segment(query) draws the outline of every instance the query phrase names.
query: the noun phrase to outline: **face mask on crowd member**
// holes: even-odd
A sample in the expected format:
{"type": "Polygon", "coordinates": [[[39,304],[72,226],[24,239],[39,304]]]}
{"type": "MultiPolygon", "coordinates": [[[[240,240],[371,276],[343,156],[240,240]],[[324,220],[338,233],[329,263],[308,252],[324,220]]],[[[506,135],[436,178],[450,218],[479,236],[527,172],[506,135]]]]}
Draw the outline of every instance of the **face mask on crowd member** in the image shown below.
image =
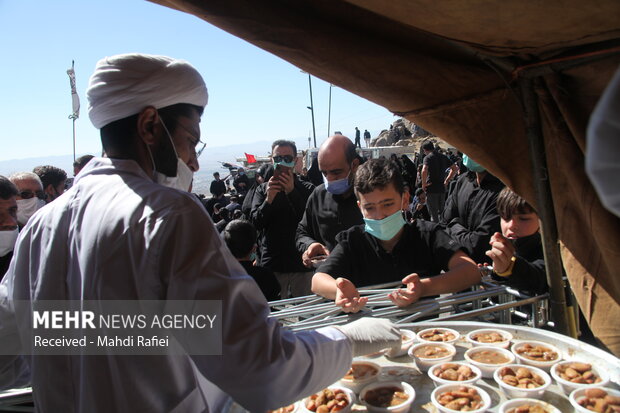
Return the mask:
{"type": "Polygon", "coordinates": [[[15,243],[18,237],[19,232],[17,228],[11,230],[0,230],[0,257],[2,257],[13,251],[15,243]]]}
{"type": "Polygon", "coordinates": [[[481,173],[486,171],[486,169],[482,166],[476,162],[467,155],[463,154],[463,164],[470,170],[474,172],[481,173]]]}
{"type": "Polygon", "coordinates": [[[21,172],[10,175],[9,179],[16,187],[19,194],[15,197],[18,209],[17,212],[17,220],[20,227],[23,227],[34,213],[45,205],[47,196],[43,189],[43,185],[38,175],[32,172],[21,172]]]}
{"type": "Polygon", "coordinates": [[[336,195],[346,194],[350,191],[355,173],[359,165],[359,161],[354,145],[349,138],[341,135],[334,135],[326,140],[321,146],[318,156],[319,169],[322,175],[325,188],[329,193],[336,195]]]}
{"type": "Polygon", "coordinates": [[[28,199],[21,199],[16,201],[18,206],[17,217],[18,224],[23,227],[37,210],[41,208],[46,205],[46,200],[33,196],[28,199]]]}
{"type": "Polygon", "coordinates": [[[346,177],[329,182],[325,175],[322,175],[326,190],[331,193],[335,195],[340,195],[346,192],[350,189],[351,185],[351,173],[352,169],[350,169],[346,177]]]}
{"type": "Polygon", "coordinates": [[[0,257],[5,256],[13,250],[18,236],[18,227],[16,218],[17,212],[16,196],[18,192],[16,187],[5,176],[0,176],[0,257]]]}

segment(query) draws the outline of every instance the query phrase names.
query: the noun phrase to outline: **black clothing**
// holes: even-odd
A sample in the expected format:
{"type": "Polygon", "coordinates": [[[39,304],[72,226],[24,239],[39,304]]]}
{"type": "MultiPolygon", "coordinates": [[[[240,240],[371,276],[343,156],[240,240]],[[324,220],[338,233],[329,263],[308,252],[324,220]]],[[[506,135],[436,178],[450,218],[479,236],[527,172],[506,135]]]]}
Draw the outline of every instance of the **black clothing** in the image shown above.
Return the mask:
{"type": "Polygon", "coordinates": [[[360,134],[360,130],[358,129],[356,129],[355,138],[355,143],[354,143],[356,147],[360,147],[361,148],[360,134]]]}
{"type": "Polygon", "coordinates": [[[404,232],[391,253],[385,251],[377,238],[365,232],[363,225],[356,226],[339,234],[338,238],[339,242],[327,259],[316,271],[326,273],[335,278],[342,277],[349,279],[357,287],[366,286],[401,280],[406,276],[412,273],[416,273],[421,277],[428,277],[437,275],[443,270],[448,270],[448,263],[452,256],[462,248],[439,225],[425,221],[418,220],[404,225],[404,232]]]}
{"type": "Polygon", "coordinates": [[[418,205],[414,203],[414,207],[411,210],[413,220],[414,219],[420,219],[428,221],[432,220],[426,204],[419,210],[415,207],[418,205]]]}
{"type": "Polygon", "coordinates": [[[215,217],[214,216],[214,206],[219,203],[221,208],[225,207],[231,201],[224,196],[220,198],[213,197],[208,199],[204,204],[207,211],[212,218],[217,218],[213,221],[219,220],[219,216],[215,217]]]}
{"type": "Polygon", "coordinates": [[[0,279],[1,281],[7,271],[13,255],[13,251],[12,251],[1,257],[0,258],[0,279]]]}
{"type": "Polygon", "coordinates": [[[251,261],[239,261],[239,262],[250,276],[255,280],[268,302],[281,299],[280,292],[281,287],[274,274],[271,270],[260,266],[253,266],[251,261]]]}
{"type": "Polygon", "coordinates": [[[268,268],[276,272],[299,272],[309,270],[303,265],[301,255],[295,247],[295,238],[297,226],[303,215],[306,202],[315,187],[310,183],[302,181],[295,175],[293,191],[287,195],[282,191],[277,194],[271,204],[267,203],[267,182],[260,185],[254,195],[251,213],[251,220],[260,234],[260,265],[268,268]]]}
{"type": "Polygon", "coordinates": [[[500,277],[493,273],[493,279],[504,283],[529,295],[538,295],[546,293],[548,289],[542,244],[540,235],[538,232],[527,237],[516,239],[514,243],[516,260],[513,269],[512,274],[508,277],[500,277]]]}
{"type": "Polygon", "coordinates": [[[250,185],[250,182],[248,177],[245,173],[243,174],[238,174],[236,178],[234,179],[233,184],[234,188],[236,189],[238,193],[245,194],[246,194],[249,189],[250,185]],[[243,186],[239,184],[244,184],[243,186]]]}
{"type": "Polygon", "coordinates": [[[448,233],[458,242],[465,247],[466,252],[478,264],[489,260],[485,253],[489,248],[489,240],[493,233],[500,232],[500,219],[496,205],[497,196],[504,186],[501,181],[489,173],[484,176],[480,188],[476,181],[476,173],[470,171],[466,174],[460,176],[454,189],[446,201],[441,222],[446,225],[448,233]]]}
{"type": "Polygon", "coordinates": [[[435,151],[433,151],[423,158],[423,165],[427,166],[428,170],[427,181],[428,185],[426,188],[426,192],[431,193],[441,193],[445,192],[444,181],[446,177],[446,171],[453,163],[444,155],[435,151]]]}
{"type": "Polygon", "coordinates": [[[220,219],[215,225],[219,233],[222,233],[225,228],[227,225],[231,220],[232,219],[220,219]]]}
{"type": "Polygon", "coordinates": [[[215,197],[217,197],[222,194],[226,193],[226,186],[223,180],[213,180],[210,185],[210,193],[215,197]]]}
{"type": "Polygon", "coordinates": [[[320,186],[323,182],[323,176],[319,169],[318,162],[318,158],[314,158],[311,165],[310,169],[308,170],[307,177],[310,182],[316,186],[320,186]]]}
{"type": "Polygon", "coordinates": [[[334,195],[330,193],[325,189],[325,185],[321,184],[315,188],[308,200],[303,217],[297,228],[296,243],[298,252],[303,253],[313,242],[318,242],[324,245],[329,251],[333,250],[336,244],[336,236],[339,232],[363,223],[362,215],[357,204],[357,199],[353,193],[346,198],[339,195],[334,195]]]}

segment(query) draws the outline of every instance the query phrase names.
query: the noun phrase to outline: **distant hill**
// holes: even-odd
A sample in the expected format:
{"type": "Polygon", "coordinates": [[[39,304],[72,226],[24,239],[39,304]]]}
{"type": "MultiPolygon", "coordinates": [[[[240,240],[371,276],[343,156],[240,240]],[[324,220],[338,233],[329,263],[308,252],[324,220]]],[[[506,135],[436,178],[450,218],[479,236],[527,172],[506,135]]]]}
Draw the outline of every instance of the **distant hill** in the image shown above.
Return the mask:
{"type": "MultiPolygon", "coordinates": [[[[262,156],[270,153],[272,141],[261,141],[248,144],[239,144],[217,147],[209,147],[207,139],[207,146],[200,158],[200,170],[195,174],[193,191],[200,194],[208,194],[210,182],[213,179],[212,174],[217,170],[223,177],[228,173],[227,169],[222,167],[220,162],[224,162],[235,163],[237,157],[243,157],[245,152],[257,156],[262,156]]],[[[15,172],[30,171],[35,167],[41,165],[54,165],[66,171],[69,177],[73,176],[73,155],[62,155],[60,156],[55,156],[8,160],[0,161],[0,175],[7,176],[15,172]]],[[[303,144],[307,145],[307,140],[303,138],[297,140],[298,149],[306,149],[303,144]]],[[[77,156],[85,155],[80,153],[77,156]]]]}

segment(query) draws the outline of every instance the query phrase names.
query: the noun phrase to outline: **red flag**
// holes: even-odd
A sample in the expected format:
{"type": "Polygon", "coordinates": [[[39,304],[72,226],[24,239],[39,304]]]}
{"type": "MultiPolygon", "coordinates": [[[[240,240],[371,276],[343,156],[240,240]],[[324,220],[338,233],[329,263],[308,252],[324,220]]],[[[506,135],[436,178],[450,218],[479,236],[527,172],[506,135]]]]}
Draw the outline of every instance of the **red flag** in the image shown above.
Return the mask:
{"type": "Polygon", "coordinates": [[[251,163],[256,163],[256,159],[254,155],[246,153],[245,154],[246,158],[248,163],[253,164],[251,163]]]}

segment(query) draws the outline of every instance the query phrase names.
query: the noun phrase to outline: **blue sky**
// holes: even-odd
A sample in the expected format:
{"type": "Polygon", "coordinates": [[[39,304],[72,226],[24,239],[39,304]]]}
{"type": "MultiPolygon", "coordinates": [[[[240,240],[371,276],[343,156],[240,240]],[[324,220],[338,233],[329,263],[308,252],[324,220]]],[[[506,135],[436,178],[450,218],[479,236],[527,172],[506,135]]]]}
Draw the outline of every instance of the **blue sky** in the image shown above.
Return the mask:
{"type": "MultiPolygon", "coordinates": [[[[0,160],[72,154],[72,140],[71,103],[69,81],[66,71],[74,60],[81,107],[80,118],[76,123],[76,154],[100,152],[99,135],[88,119],[85,92],[89,78],[96,63],[102,57],[120,53],[137,52],[167,55],[188,60],[201,72],[209,89],[210,101],[202,121],[202,137],[209,147],[285,138],[297,140],[299,146],[307,147],[311,124],[308,76],[290,64],[193,16],[145,1],[129,0],[60,0],[56,1],[0,0],[0,49],[3,53],[3,63],[0,67],[0,137],[3,149],[0,153],[0,160]]],[[[374,137],[396,119],[388,110],[337,87],[332,87],[331,132],[339,130],[352,138],[355,126],[370,131],[374,137]]],[[[318,145],[327,135],[329,84],[312,76],[317,140],[318,145]]]]}

